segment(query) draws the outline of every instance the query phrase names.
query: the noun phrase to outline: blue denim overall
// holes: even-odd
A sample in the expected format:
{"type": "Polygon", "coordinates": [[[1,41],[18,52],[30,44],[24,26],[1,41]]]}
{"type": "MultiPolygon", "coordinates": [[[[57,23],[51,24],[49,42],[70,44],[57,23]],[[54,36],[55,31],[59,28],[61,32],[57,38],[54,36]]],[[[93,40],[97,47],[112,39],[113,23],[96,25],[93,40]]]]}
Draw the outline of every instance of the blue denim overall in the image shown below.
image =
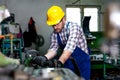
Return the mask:
{"type": "MultiPolygon", "coordinates": [[[[78,67],[80,73],[79,77],[80,76],[84,78],[86,79],[84,80],[90,80],[90,56],[83,51],[78,47],[77,46],[71,55],[72,59],[73,57],[78,67]]],[[[70,58],[65,62],[64,67],[67,68],[68,68],[74,72],[75,72],[76,69],[72,62],[70,58]]],[[[58,43],[60,47],[60,49],[62,49],[63,50],[66,44],[62,44],[59,34],[57,32],[57,37],[58,43]]]]}

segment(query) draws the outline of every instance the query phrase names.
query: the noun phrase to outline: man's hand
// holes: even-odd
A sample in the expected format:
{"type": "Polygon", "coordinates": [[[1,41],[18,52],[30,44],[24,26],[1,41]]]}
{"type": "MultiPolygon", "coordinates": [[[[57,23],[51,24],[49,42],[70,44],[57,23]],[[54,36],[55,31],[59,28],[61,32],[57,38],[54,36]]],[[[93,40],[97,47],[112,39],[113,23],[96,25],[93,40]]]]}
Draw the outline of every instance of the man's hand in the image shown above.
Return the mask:
{"type": "Polygon", "coordinates": [[[55,67],[59,68],[63,67],[63,65],[60,61],[53,59],[55,60],[49,60],[46,62],[46,66],[51,67],[55,67]]]}
{"type": "Polygon", "coordinates": [[[46,61],[48,60],[46,56],[37,56],[33,58],[32,61],[33,64],[36,64],[40,66],[44,66],[46,61]]]}

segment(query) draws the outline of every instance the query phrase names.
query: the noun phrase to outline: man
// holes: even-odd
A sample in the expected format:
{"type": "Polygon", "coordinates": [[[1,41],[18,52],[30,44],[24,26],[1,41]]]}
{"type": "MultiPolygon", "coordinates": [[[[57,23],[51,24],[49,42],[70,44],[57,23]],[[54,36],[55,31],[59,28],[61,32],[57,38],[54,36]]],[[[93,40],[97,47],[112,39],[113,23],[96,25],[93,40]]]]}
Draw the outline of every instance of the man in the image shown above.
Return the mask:
{"type": "Polygon", "coordinates": [[[38,56],[33,59],[33,61],[37,64],[41,65],[42,66],[48,59],[48,62],[50,66],[52,65],[54,67],[62,67],[64,63],[64,66],[66,68],[68,68],[75,72],[76,70],[75,66],[77,66],[80,72],[80,74],[79,75],[86,79],[84,80],[89,80],[90,78],[90,59],[87,45],[85,37],[81,27],[79,26],[75,23],[66,21],[65,16],[65,14],[63,10],[58,6],[52,6],[48,9],[47,14],[47,24],[53,28],[54,30],[52,34],[51,35],[51,42],[50,47],[47,53],[43,56],[38,56]],[[58,49],[62,49],[63,50],[62,53],[58,59],[52,62],[49,61],[51,59],[55,58],[56,54],[57,56],[57,51],[58,49]]]}

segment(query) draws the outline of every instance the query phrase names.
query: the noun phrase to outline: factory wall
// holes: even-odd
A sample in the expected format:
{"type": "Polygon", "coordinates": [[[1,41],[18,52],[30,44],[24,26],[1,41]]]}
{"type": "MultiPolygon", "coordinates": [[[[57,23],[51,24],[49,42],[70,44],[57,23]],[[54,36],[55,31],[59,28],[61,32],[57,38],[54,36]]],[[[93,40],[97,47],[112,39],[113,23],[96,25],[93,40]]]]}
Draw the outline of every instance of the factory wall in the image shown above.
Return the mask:
{"type": "MultiPolygon", "coordinates": [[[[61,6],[65,11],[65,5],[70,4],[71,4],[76,1],[78,0],[0,0],[0,4],[5,4],[8,8],[10,12],[15,14],[15,22],[20,24],[23,32],[25,31],[25,30],[28,26],[28,24],[30,17],[34,17],[32,18],[34,19],[37,30],[37,33],[43,36],[45,40],[45,42],[43,46],[39,48],[41,54],[42,54],[46,53],[48,48],[49,48],[50,40],[50,35],[53,30],[53,29],[46,24],[46,13],[48,8],[52,5],[57,5],[61,6]]],[[[104,0],[79,0],[81,1],[74,4],[87,5],[99,5],[103,6],[104,4],[104,0]]],[[[99,26],[102,27],[102,26],[103,25],[99,26]]],[[[101,23],[102,25],[102,22],[101,23]]]]}

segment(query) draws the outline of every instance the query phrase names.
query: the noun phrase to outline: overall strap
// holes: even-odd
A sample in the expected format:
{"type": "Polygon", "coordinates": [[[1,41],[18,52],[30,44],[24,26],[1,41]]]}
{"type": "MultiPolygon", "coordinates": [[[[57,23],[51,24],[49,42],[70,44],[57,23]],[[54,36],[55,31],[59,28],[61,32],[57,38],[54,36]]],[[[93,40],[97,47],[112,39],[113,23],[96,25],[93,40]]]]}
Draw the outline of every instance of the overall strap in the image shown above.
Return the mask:
{"type": "MultiPolygon", "coordinates": [[[[58,34],[57,32],[57,37],[58,43],[60,47],[64,47],[60,38],[59,32],[58,34]]],[[[68,27],[70,22],[68,22],[66,26],[68,30],[68,27]]],[[[69,35],[67,33],[67,39],[69,35]]]]}
{"type": "MultiPolygon", "coordinates": [[[[66,26],[68,30],[69,24],[71,22],[68,22],[66,26]]],[[[69,36],[67,32],[67,34],[67,39],[69,36]]]]}
{"type": "Polygon", "coordinates": [[[61,40],[60,37],[59,33],[57,33],[57,38],[59,46],[63,48],[63,45],[61,40]]]}

